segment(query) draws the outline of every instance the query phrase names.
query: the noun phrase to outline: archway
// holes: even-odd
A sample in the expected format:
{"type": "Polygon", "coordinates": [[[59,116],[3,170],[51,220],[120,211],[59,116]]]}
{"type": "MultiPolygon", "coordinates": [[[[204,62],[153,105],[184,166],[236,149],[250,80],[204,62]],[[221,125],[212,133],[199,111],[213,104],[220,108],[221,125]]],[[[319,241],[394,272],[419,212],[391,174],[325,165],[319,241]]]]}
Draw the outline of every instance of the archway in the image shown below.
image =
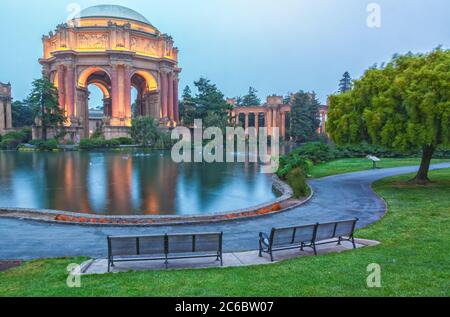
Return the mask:
{"type": "Polygon", "coordinates": [[[149,72],[141,70],[137,70],[132,74],[131,79],[131,89],[130,93],[132,97],[131,101],[134,109],[133,113],[135,117],[144,116],[149,116],[159,120],[161,117],[160,97],[158,89],[158,84],[154,76],[149,72]]]}

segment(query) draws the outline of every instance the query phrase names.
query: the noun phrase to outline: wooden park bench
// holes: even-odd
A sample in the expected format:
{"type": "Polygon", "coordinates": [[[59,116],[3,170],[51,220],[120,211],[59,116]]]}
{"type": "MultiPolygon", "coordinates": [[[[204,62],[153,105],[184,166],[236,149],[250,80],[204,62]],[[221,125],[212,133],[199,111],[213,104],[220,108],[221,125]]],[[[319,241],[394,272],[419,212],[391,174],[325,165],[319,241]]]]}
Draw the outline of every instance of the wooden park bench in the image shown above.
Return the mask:
{"type": "Polygon", "coordinates": [[[196,233],[192,234],[174,234],[139,236],[108,236],[108,273],[116,262],[156,261],[161,260],[165,261],[166,268],[168,268],[169,260],[174,260],[200,258],[216,258],[223,267],[223,255],[222,251],[223,233],[196,233]]]}
{"type": "Polygon", "coordinates": [[[294,249],[299,249],[302,251],[306,248],[311,248],[314,250],[314,254],[317,255],[317,245],[336,243],[340,246],[343,241],[348,241],[352,242],[354,248],[356,248],[354,233],[358,219],[356,219],[325,223],[319,223],[301,226],[297,226],[280,228],[273,228],[269,236],[264,233],[260,233],[259,246],[259,256],[262,257],[263,253],[269,254],[272,262],[274,261],[273,252],[278,251],[294,249]]]}

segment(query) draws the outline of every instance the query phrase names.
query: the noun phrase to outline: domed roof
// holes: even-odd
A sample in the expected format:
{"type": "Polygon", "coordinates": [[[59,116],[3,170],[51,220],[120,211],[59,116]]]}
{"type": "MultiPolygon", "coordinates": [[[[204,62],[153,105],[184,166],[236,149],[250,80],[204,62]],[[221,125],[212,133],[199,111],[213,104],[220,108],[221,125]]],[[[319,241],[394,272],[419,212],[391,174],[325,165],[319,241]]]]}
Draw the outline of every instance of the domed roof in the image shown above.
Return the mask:
{"type": "Polygon", "coordinates": [[[95,6],[89,7],[85,9],[80,12],[80,18],[104,17],[128,19],[151,25],[151,24],[144,16],[137,12],[129,8],[117,5],[97,5],[95,6]]]}

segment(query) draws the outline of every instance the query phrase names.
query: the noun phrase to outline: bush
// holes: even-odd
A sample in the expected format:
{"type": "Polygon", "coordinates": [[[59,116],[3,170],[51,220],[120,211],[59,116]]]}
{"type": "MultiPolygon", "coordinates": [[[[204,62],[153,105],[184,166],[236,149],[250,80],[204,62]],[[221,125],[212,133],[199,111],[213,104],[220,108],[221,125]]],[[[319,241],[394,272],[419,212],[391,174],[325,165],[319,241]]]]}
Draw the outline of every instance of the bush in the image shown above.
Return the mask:
{"type": "Polygon", "coordinates": [[[296,198],[300,198],[308,196],[310,192],[310,190],[306,182],[306,176],[304,172],[303,172],[301,168],[294,168],[287,176],[287,181],[293,190],[295,199],[296,198]]]}
{"type": "Polygon", "coordinates": [[[130,138],[125,137],[121,137],[116,139],[114,139],[118,141],[120,145],[134,145],[134,143],[132,139],[130,138]]]}
{"type": "Polygon", "coordinates": [[[318,164],[334,160],[336,157],[334,150],[328,145],[323,143],[317,142],[308,143],[300,147],[293,151],[293,154],[297,155],[310,160],[315,164],[318,164]]]}
{"type": "Polygon", "coordinates": [[[58,148],[58,144],[57,140],[53,139],[51,139],[46,141],[40,140],[33,140],[29,142],[30,144],[34,146],[40,151],[52,151],[58,148]]]}
{"type": "Polygon", "coordinates": [[[4,137],[0,143],[0,149],[7,150],[16,150],[21,143],[19,140],[11,139],[6,139],[4,137]]]}
{"type": "Polygon", "coordinates": [[[399,158],[415,156],[419,155],[419,151],[403,151],[388,149],[378,146],[365,143],[360,143],[362,144],[353,145],[337,146],[335,150],[336,158],[362,158],[368,155],[372,155],[385,158],[399,158]]]}
{"type": "Polygon", "coordinates": [[[79,148],[83,150],[103,149],[112,148],[117,148],[125,144],[129,145],[131,140],[132,139],[124,138],[118,138],[116,139],[107,140],[101,139],[83,139],[80,141],[79,148]]]}
{"type": "Polygon", "coordinates": [[[309,174],[313,166],[313,162],[306,158],[301,157],[294,153],[292,153],[288,156],[285,156],[280,158],[279,168],[276,174],[282,179],[286,179],[287,175],[294,169],[299,168],[303,171],[305,175],[309,174]]]}
{"type": "Polygon", "coordinates": [[[31,129],[26,128],[19,131],[16,131],[7,133],[1,137],[0,141],[0,149],[12,150],[17,148],[21,143],[25,143],[31,140],[31,129]]]}

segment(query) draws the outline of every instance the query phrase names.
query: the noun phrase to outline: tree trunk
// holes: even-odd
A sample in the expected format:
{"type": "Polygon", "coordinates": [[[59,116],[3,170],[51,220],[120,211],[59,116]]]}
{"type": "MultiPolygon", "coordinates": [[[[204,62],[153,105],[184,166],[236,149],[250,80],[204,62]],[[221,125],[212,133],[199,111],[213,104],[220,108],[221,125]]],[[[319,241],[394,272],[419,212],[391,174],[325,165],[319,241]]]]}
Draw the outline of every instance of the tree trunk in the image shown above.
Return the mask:
{"type": "Polygon", "coordinates": [[[435,151],[435,147],[431,145],[426,145],[428,146],[424,146],[423,151],[422,159],[421,163],[420,168],[416,176],[412,181],[413,183],[420,184],[426,184],[430,182],[428,176],[431,160],[435,151]]]}
{"type": "Polygon", "coordinates": [[[43,141],[47,141],[47,130],[45,124],[45,107],[43,102],[41,102],[42,120],[41,119],[42,131],[42,139],[43,141]]]}

